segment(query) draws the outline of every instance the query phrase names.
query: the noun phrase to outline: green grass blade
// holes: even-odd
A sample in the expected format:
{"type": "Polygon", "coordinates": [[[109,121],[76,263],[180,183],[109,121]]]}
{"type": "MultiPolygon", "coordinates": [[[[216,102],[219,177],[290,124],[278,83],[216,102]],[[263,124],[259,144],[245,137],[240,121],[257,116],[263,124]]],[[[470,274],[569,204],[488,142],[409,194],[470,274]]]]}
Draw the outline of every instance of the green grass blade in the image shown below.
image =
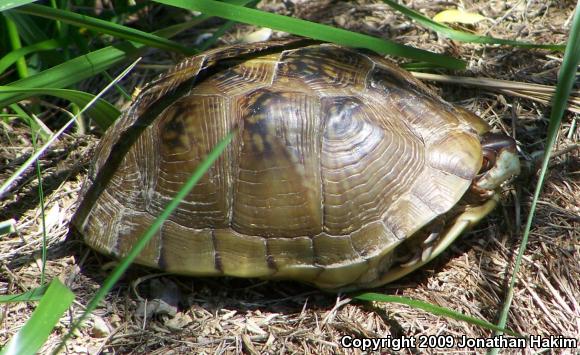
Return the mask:
{"type": "Polygon", "coordinates": [[[463,69],[465,65],[464,61],[447,56],[441,55],[407,46],[383,39],[357,33],[312,22],[280,15],[211,0],[156,0],[157,2],[165,4],[202,12],[207,15],[219,17],[235,21],[273,29],[352,47],[369,49],[381,54],[389,54],[434,63],[442,67],[454,69],[463,69]]]}
{"type": "Polygon", "coordinates": [[[15,10],[11,10],[3,13],[3,15],[13,21],[17,26],[19,30],[19,33],[25,43],[29,44],[41,42],[49,39],[50,34],[44,30],[39,27],[39,23],[28,16],[23,15],[15,12],[15,10]]]}
{"type": "Polygon", "coordinates": [[[432,314],[470,323],[488,329],[496,331],[502,331],[513,336],[520,336],[520,335],[510,330],[504,329],[491,323],[481,319],[465,315],[459,312],[431,304],[426,302],[405,297],[372,293],[363,293],[352,298],[359,300],[366,301],[385,302],[402,304],[407,305],[416,309],[420,309],[428,312],[432,314]]]}
{"type": "MultiPolygon", "coordinates": [[[[24,79],[13,82],[7,87],[14,88],[35,88],[46,87],[61,88],[70,86],[85,79],[92,77],[113,66],[118,64],[129,57],[136,54],[138,48],[126,42],[119,45],[103,48],[87,54],[83,55],[24,79]]],[[[31,97],[26,93],[0,93],[0,109],[4,106],[31,97]]]]}
{"type": "MultiPolygon", "coordinates": [[[[518,272],[520,268],[522,258],[528,242],[529,235],[534,217],[537,204],[544,182],[545,177],[548,169],[549,159],[552,153],[564,112],[568,103],[568,98],[575,81],[577,73],[577,68],[580,63],[580,0],[577,5],[566,49],[564,54],[562,66],[559,73],[558,81],[552,107],[548,129],[548,133],[542,165],[527,220],[522,240],[514,266],[514,268],[505,302],[499,317],[498,326],[503,327],[505,326],[514,293],[514,288],[518,272]]],[[[497,355],[498,349],[495,348],[490,352],[497,355]]]]}
{"type": "MultiPolygon", "coordinates": [[[[11,46],[12,46],[12,50],[16,51],[22,48],[20,38],[16,24],[9,18],[6,18],[6,28],[11,46]]],[[[26,62],[23,58],[19,58],[16,62],[16,68],[20,78],[24,78],[28,76],[28,68],[26,62]]]]}
{"type": "Polygon", "coordinates": [[[27,55],[38,52],[52,50],[66,46],[66,41],[58,39],[51,39],[49,40],[43,41],[29,46],[23,47],[17,50],[14,50],[6,54],[4,57],[0,58],[0,74],[2,73],[19,59],[24,57],[27,55]]]}
{"type": "MultiPolygon", "coordinates": [[[[153,33],[159,36],[169,38],[188,29],[196,26],[209,19],[211,17],[204,15],[200,15],[187,21],[169,26],[163,29],[158,30],[153,33]]],[[[193,49],[191,50],[197,52],[197,51],[193,49]]]]}
{"type": "MultiPolygon", "coordinates": [[[[160,30],[156,31],[156,34],[162,37],[170,37],[176,34],[198,25],[211,17],[207,15],[202,14],[191,20],[182,23],[176,24],[160,30]]],[[[240,6],[252,6],[253,0],[230,0],[229,3],[240,6]]],[[[210,45],[216,40],[218,39],[215,35],[210,39],[202,44],[202,50],[207,42],[211,42],[210,45]]],[[[229,24],[227,23],[221,26],[221,27],[216,33],[220,32],[221,28],[228,28],[229,24]]],[[[199,52],[199,49],[192,49],[192,51],[199,52]]]]}
{"type": "MultiPolygon", "coordinates": [[[[237,23],[233,21],[226,21],[218,30],[213,33],[212,37],[206,40],[199,46],[199,50],[202,51],[206,50],[215,44],[220,37],[221,37],[237,23]]],[[[234,1],[230,1],[229,3],[239,6],[246,6],[251,8],[255,8],[255,7],[259,2],[259,0],[238,0],[234,1]]]]}
{"type": "Polygon", "coordinates": [[[420,13],[410,9],[391,0],[383,0],[386,4],[428,28],[451,39],[464,42],[470,42],[484,44],[497,44],[514,46],[526,48],[535,48],[552,50],[563,51],[565,47],[564,45],[546,44],[537,44],[526,42],[512,40],[500,39],[487,36],[481,36],[456,30],[441,23],[436,22],[420,13]]]}
{"type": "MultiPolygon", "coordinates": [[[[112,67],[129,58],[137,56],[143,49],[141,44],[134,44],[127,41],[111,46],[105,47],[62,63],[35,75],[11,83],[9,87],[26,88],[51,87],[56,88],[62,88],[70,86],[83,80],[94,76],[112,67]]],[[[164,37],[170,37],[200,23],[208,18],[207,16],[201,16],[195,19],[163,29],[154,32],[154,34],[164,37]]],[[[5,106],[30,97],[27,93],[0,93],[0,110],[5,106]]]]}
{"type": "Polygon", "coordinates": [[[184,184],[176,195],[169,203],[144,234],[128,253],[112,271],[99,289],[87,305],[84,313],[75,321],[70,330],[65,336],[55,352],[56,354],[62,348],[73,332],[83,321],[99,304],[113,287],[133,261],[142,251],[162,225],[169,217],[182,201],[190,192],[197,183],[218,158],[222,153],[234,137],[235,130],[225,136],[199,165],[185,184],[184,184]]]}
{"type": "Polygon", "coordinates": [[[13,303],[24,302],[37,301],[41,299],[46,292],[48,286],[44,285],[34,289],[21,294],[15,295],[0,295],[0,303],[13,303]]]}
{"type": "MultiPolygon", "coordinates": [[[[14,10],[10,10],[3,13],[5,17],[13,21],[16,25],[24,46],[26,46],[45,41],[53,38],[53,33],[49,21],[40,21],[36,18],[18,13],[14,10]]],[[[55,51],[50,53],[40,52],[38,54],[40,58],[39,62],[42,63],[43,67],[49,67],[61,63],[67,59],[61,51],[55,51]]]]}
{"type": "Polygon", "coordinates": [[[12,184],[16,179],[19,176],[42,155],[65,130],[82,114],[109,89],[113,86],[127,74],[131,71],[133,67],[137,64],[138,60],[134,62],[121,73],[111,82],[73,117],[56,132],[44,145],[31,156],[7,179],[0,186],[0,200],[7,191],[8,191],[12,184]]]}
{"type": "Polygon", "coordinates": [[[35,354],[44,343],[65,311],[68,309],[74,299],[74,294],[56,278],[50,284],[45,294],[27,322],[11,339],[5,347],[0,351],[0,355],[16,354],[20,355],[35,354]]]}
{"type": "Polygon", "coordinates": [[[14,8],[29,4],[36,1],[37,0],[3,0],[0,4],[0,12],[1,12],[14,8]]]}
{"type": "Polygon", "coordinates": [[[109,34],[113,36],[144,44],[149,46],[182,53],[185,54],[191,54],[190,50],[178,43],[159,36],[96,18],[85,15],[81,15],[70,11],[61,10],[42,5],[30,4],[18,8],[12,11],[24,14],[38,16],[89,29],[102,33],[109,34]]]}
{"type": "MultiPolygon", "coordinates": [[[[30,96],[35,96],[46,95],[58,97],[70,101],[79,106],[82,107],[86,105],[95,98],[95,95],[75,90],[52,88],[48,87],[44,88],[25,88],[21,89],[8,86],[0,86],[0,94],[15,93],[24,93],[30,96]]],[[[98,98],[93,105],[87,109],[87,112],[101,128],[105,129],[116,120],[120,113],[118,109],[106,101],[98,98]]]]}

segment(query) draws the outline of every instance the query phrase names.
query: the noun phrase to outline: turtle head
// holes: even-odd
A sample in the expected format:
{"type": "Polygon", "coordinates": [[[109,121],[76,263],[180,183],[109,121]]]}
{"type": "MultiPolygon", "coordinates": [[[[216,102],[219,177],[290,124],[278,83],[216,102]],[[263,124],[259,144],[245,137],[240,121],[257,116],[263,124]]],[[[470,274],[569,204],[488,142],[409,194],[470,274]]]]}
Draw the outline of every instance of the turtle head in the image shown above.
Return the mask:
{"type": "Polygon", "coordinates": [[[480,195],[490,197],[500,185],[514,176],[519,174],[520,170],[520,164],[516,150],[516,142],[510,137],[504,134],[488,132],[482,135],[481,143],[483,154],[483,159],[482,166],[477,177],[473,180],[472,188],[480,195]]]}

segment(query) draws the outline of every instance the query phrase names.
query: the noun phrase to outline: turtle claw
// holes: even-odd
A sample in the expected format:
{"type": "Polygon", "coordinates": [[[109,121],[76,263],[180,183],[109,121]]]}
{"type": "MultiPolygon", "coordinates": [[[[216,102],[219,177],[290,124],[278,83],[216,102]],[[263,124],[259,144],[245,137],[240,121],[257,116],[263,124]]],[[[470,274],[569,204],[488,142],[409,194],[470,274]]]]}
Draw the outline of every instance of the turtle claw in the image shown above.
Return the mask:
{"type": "Polygon", "coordinates": [[[432,245],[434,241],[436,241],[439,236],[440,232],[441,231],[435,231],[431,233],[423,242],[424,245],[432,245]]]}
{"type": "Polygon", "coordinates": [[[421,255],[421,262],[425,262],[430,259],[435,246],[435,244],[438,240],[440,236],[443,229],[443,223],[437,223],[434,227],[434,229],[426,239],[422,242],[423,248],[421,255]]]}
{"type": "Polygon", "coordinates": [[[402,268],[406,268],[414,266],[420,262],[424,263],[426,261],[430,259],[434,249],[435,245],[439,238],[443,229],[444,223],[437,222],[432,225],[432,232],[422,241],[420,246],[417,246],[418,251],[409,259],[405,259],[398,265],[402,268]]]}
{"type": "Polygon", "coordinates": [[[422,253],[421,254],[421,259],[419,259],[423,262],[425,262],[430,259],[434,248],[434,245],[429,245],[427,248],[423,249],[422,253]]]}

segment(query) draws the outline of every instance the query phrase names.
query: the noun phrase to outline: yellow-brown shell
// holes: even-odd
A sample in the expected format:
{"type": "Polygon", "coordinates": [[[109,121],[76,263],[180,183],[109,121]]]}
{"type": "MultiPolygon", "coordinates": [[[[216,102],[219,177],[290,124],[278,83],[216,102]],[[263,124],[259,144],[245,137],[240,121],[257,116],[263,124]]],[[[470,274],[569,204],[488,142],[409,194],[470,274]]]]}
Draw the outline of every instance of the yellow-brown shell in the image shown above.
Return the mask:
{"type": "Polygon", "coordinates": [[[141,264],[189,275],[219,275],[294,279],[333,289],[351,285],[363,287],[379,278],[393,262],[393,252],[397,246],[435,218],[449,211],[461,198],[481,166],[482,156],[478,135],[487,129],[482,120],[441,100],[403,70],[380,57],[328,44],[307,45],[293,40],[226,47],[188,59],[147,86],[118,122],[105,133],[83,191],[84,199],[73,222],[91,247],[105,253],[124,256],[209,152],[235,126],[240,127],[232,143],[164,225],[137,260],[141,264]]]}

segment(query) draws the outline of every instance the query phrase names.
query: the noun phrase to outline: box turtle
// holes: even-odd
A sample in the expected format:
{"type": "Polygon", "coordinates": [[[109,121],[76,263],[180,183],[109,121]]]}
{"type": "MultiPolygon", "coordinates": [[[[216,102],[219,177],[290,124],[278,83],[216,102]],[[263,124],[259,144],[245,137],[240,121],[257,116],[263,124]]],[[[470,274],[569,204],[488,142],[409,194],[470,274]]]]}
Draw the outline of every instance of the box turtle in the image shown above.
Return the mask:
{"type": "Polygon", "coordinates": [[[296,39],[228,46],[189,58],[146,86],[117,122],[103,136],[82,191],[82,201],[72,223],[92,249],[116,256],[124,256],[221,138],[237,126],[233,142],[161,228],[135,262],[185,275],[251,277],[300,280],[326,290],[349,290],[374,287],[398,279],[433,259],[465,230],[491,211],[498,204],[500,184],[520,171],[514,141],[507,136],[489,132],[488,124],[473,114],[445,102],[407,72],[375,54],[296,39]]]}

